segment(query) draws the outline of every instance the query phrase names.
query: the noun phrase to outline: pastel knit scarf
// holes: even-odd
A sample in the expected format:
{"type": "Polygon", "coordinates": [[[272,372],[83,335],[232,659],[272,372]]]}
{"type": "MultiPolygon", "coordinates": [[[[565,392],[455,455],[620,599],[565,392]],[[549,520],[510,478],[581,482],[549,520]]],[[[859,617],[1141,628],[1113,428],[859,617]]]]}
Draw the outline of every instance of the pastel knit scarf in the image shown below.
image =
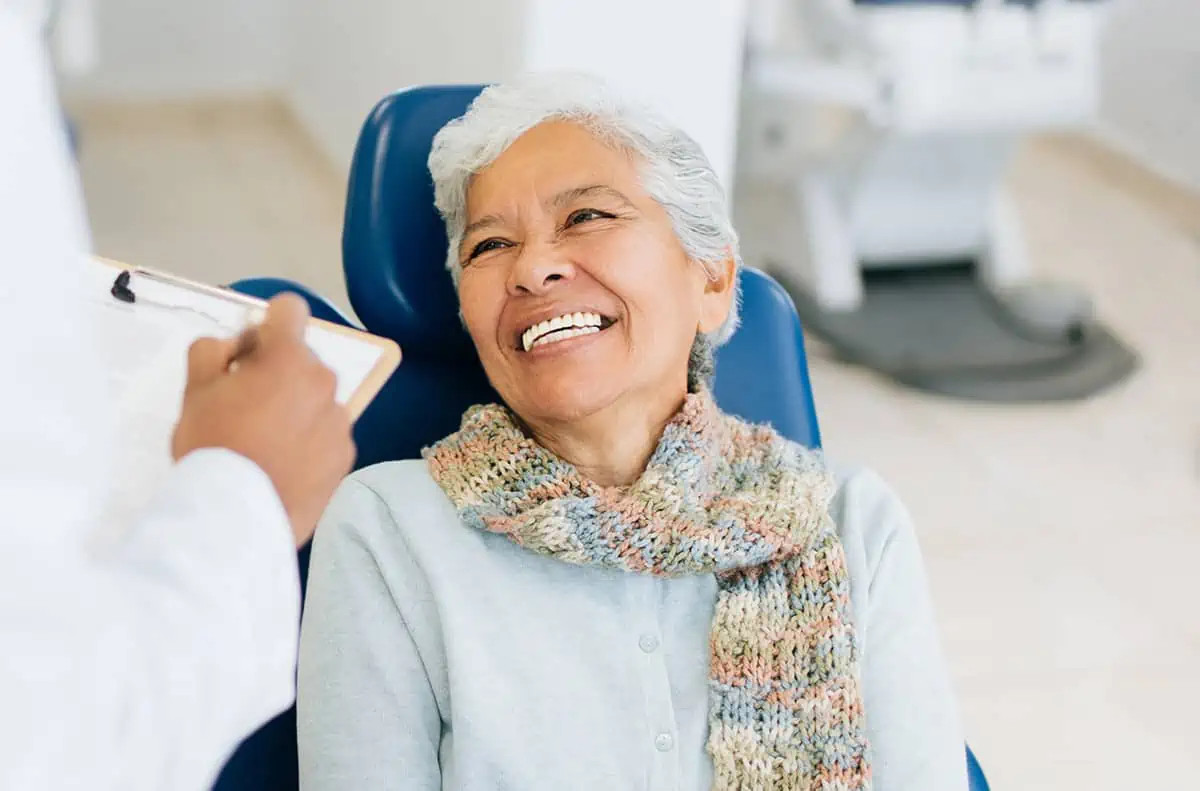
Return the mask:
{"type": "Polygon", "coordinates": [[[424,452],[431,472],[468,526],[502,534],[527,549],[572,564],[671,577],[714,573],[719,591],[710,632],[710,718],[707,748],[714,765],[714,788],[723,791],[856,791],[870,788],[871,773],[845,554],[827,511],[835,486],[819,455],[785,439],[767,427],[754,426],[722,413],[706,392],[692,394],[666,428],[644,473],[631,487],[602,488],[528,437],[508,409],[497,404],[470,408],[459,431],[424,452]]]}

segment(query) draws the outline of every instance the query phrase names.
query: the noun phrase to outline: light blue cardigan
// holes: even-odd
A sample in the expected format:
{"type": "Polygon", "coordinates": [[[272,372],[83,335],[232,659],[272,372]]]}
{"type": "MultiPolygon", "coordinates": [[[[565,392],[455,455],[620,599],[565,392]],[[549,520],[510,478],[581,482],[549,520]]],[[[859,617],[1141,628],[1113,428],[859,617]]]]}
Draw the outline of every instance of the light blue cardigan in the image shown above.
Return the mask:
{"type": "MultiPolygon", "coordinates": [[[[341,487],[315,535],[301,643],[298,708],[301,784],[304,791],[372,791],[384,789],[470,791],[708,790],[713,773],[705,748],[708,717],[708,632],[718,590],[713,576],[666,579],[569,565],[525,551],[503,537],[465,527],[421,460],[383,464],[357,473],[341,487]]],[[[936,631],[916,536],[903,506],[876,474],[859,471],[841,475],[832,514],[846,550],[858,633],[876,791],[966,791],[964,740],[936,631]]]]}

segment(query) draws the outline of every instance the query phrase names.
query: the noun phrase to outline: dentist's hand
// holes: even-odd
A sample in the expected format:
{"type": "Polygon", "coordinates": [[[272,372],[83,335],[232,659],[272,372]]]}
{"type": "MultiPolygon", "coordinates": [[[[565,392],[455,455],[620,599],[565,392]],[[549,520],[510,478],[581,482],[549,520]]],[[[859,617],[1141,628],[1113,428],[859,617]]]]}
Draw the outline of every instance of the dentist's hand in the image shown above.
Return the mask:
{"type": "Polygon", "coordinates": [[[293,295],[282,295],[271,302],[264,323],[235,340],[204,339],[196,342],[189,352],[188,379],[181,416],[174,435],[172,451],[177,461],[198,448],[225,447],[255,462],[270,477],[290,518],[297,547],[307,542],[340,481],[349,473],[356,455],[348,413],[335,401],[336,377],[305,345],[304,333],[309,314],[306,303],[293,295]]]}

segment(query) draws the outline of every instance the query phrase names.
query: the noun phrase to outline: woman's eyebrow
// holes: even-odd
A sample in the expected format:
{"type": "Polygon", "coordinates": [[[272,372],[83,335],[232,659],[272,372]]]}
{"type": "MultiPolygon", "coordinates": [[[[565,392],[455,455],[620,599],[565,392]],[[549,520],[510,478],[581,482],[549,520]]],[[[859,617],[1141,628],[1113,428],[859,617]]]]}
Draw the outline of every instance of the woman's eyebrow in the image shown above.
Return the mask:
{"type": "MultiPolygon", "coordinates": [[[[559,192],[550,199],[549,205],[555,208],[561,208],[579,199],[596,195],[603,195],[616,200],[627,207],[634,208],[634,204],[621,192],[611,187],[601,184],[595,184],[586,186],[570,188],[559,192]]],[[[503,220],[498,214],[488,214],[468,224],[461,235],[464,240],[477,232],[492,226],[502,224],[503,220]]]]}
{"type": "Polygon", "coordinates": [[[561,208],[581,198],[597,195],[603,195],[614,199],[633,209],[633,203],[621,192],[611,187],[601,184],[592,185],[572,188],[560,192],[551,199],[550,204],[556,208],[561,208]]]}
{"type": "Polygon", "coordinates": [[[502,220],[498,215],[490,214],[482,217],[472,222],[466,226],[462,234],[462,238],[466,238],[478,231],[491,226],[501,224],[502,220]]]}

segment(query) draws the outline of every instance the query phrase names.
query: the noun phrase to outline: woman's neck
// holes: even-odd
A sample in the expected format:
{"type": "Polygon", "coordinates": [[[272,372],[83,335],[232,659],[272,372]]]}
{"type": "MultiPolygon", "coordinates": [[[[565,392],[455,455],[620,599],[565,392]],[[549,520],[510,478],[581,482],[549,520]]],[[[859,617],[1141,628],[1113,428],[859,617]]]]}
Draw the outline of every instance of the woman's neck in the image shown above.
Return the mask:
{"type": "Polygon", "coordinates": [[[567,422],[529,426],[534,438],[544,447],[575,466],[586,477],[604,487],[629,486],[640,477],[657,447],[666,425],[682,407],[686,394],[681,392],[677,397],[665,399],[650,408],[644,400],[635,405],[616,404],[587,417],[567,422]]]}

